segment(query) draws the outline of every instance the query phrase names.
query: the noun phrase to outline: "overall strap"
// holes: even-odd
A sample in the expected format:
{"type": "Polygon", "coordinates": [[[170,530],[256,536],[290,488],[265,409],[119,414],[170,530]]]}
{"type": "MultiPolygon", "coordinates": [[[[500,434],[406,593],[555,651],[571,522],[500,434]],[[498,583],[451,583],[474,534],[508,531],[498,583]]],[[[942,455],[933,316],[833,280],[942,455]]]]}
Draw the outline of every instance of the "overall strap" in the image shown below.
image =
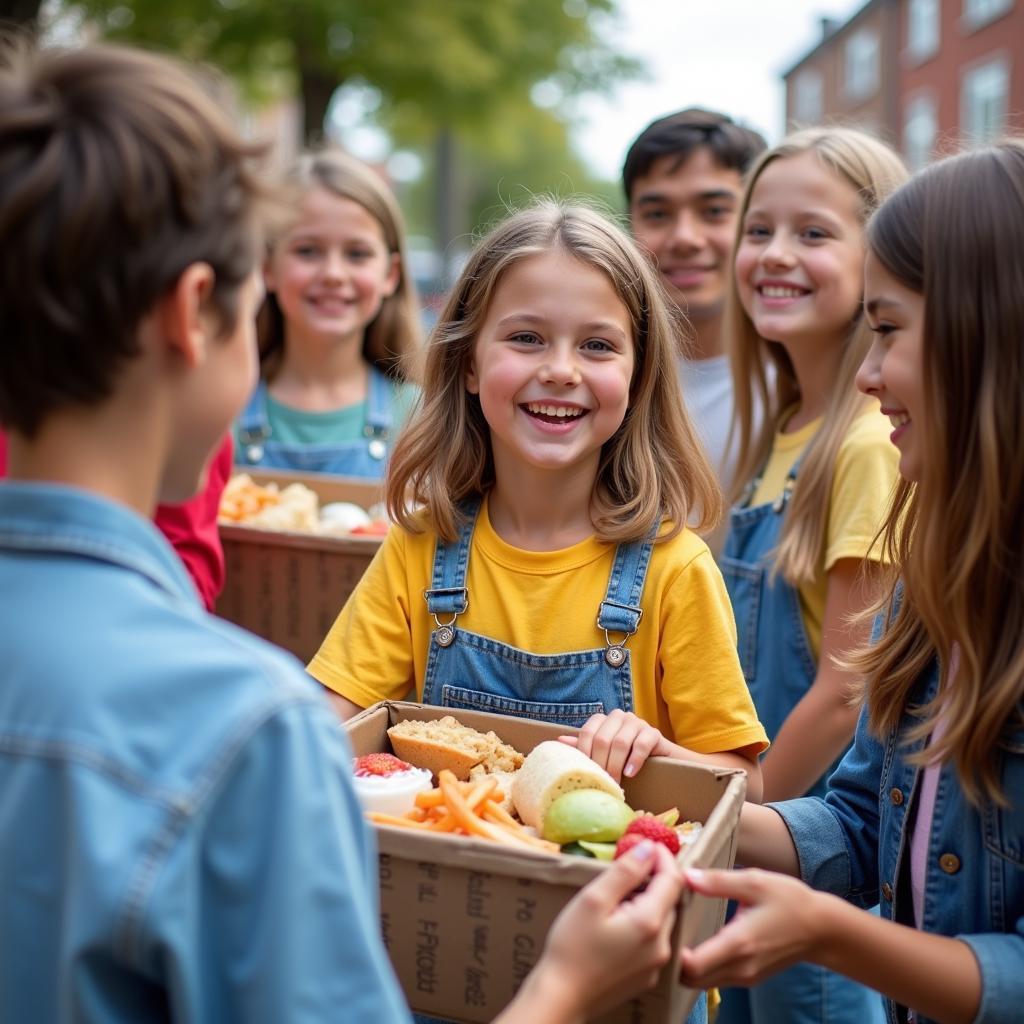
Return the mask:
{"type": "Polygon", "coordinates": [[[645,540],[618,545],[616,551],[605,597],[600,606],[597,621],[598,626],[607,633],[614,631],[630,635],[636,632],[643,613],[640,602],[655,538],[659,524],[657,524],[645,540]]]}
{"type": "Polygon", "coordinates": [[[430,589],[424,591],[428,612],[436,618],[439,614],[449,614],[455,616],[464,612],[468,606],[468,591],[465,585],[471,541],[481,503],[478,497],[460,504],[460,510],[464,518],[458,537],[454,542],[447,542],[438,537],[436,541],[430,589]]]}
{"type": "MultiPolygon", "coordinates": [[[[812,437],[794,462],[786,476],[782,492],[772,505],[776,513],[783,511],[794,489],[797,477],[808,450],[814,439],[812,437]]],[[[748,484],[741,495],[738,505],[741,509],[749,506],[762,481],[771,453],[757,474],[748,484]]]]}
{"type": "Polygon", "coordinates": [[[395,386],[392,380],[375,367],[371,366],[369,383],[367,387],[367,421],[364,431],[368,437],[372,435],[386,437],[392,426],[391,407],[395,386]]]}
{"type": "Polygon", "coordinates": [[[240,453],[246,462],[255,463],[262,461],[264,453],[264,445],[271,435],[267,405],[267,387],[265,381],[260,379],[239,418],[238,425],[238,436],[240,453]]]}

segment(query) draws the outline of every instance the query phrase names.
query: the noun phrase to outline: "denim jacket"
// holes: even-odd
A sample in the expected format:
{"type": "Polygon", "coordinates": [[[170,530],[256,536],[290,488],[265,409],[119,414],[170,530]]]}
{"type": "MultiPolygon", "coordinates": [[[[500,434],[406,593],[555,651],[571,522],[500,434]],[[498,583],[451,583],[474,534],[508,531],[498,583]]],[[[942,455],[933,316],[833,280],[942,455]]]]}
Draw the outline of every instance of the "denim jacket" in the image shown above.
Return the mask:
{"type": "Polygon", "coordinates": [[[7,482],[0,486],[0,1020],[14,1022],[237,1022],[409,1021],[379,938],[375,854],[349,783],[350,749],[321,695],[293,659],[204,612],[179,560],[153,525],[123,507],[71,488],[7,482]]]}
{"type": "MultiPolygon", "coordinates": [[[[961,939],[971,947],[981,970],[982,996],[976,1024],[1016,1024],[1024,1018],[1024,733],[1012,737],[1001,758],[1000,781],[1010,804],[1004,809],[987,802],[979,809],[967,802],[951,763],[942,768],[936,796],[927,859],[922,927],[925,931],[961,939]]],[[[913,809],[921,769],[907,762],[907,755],[921,749],[922,742],[904,746],[901,738],[918,720],[905,713],[899,727],[880,741],[868,731],[866,710],[861,713],[853,746],[829,780],[829,791],[825,799],[807,798],[771,805],[784,818],[797,848],[802,878],[816,889],[832,892],[864,907],[880,901],[882,917],[907,922],[914,918],[899,883],[904,858],[908,858],[913,809]]],[[[938,668],[934,665],[921,677],[910,702],[918,707],[935,696],[938,686],[938,668]]],[[[895,1005],[886,1006],[890,1022],[898,1019],[895,1005]]]]}

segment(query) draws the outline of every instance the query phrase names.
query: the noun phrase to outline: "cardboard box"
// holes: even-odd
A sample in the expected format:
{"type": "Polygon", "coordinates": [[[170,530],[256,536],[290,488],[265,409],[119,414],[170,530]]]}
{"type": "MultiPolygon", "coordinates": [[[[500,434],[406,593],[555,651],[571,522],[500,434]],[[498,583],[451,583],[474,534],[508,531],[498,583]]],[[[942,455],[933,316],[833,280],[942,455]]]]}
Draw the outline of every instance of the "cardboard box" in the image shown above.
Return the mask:
{"type": "MultiPolygon", "coordinates": [[[[262,529],[233,524],[220,524],[219,530],[225,554],[225,585],[215,608],[217,614],[288,650],[306,663],[310,660],[379,547],[382,538],[365,536],[334,538],[299,532],[262,529]]],[[[244,470],[259,484],[277,483],[281,488],[298,481],[316,492],[322,504],[349,500],[367,509],[383,499],[381,483],[360,478],[295,473],[281,470],[244,470]]]]}
{"type": "MultiPolygon", "coordinates": [[[[376,826],[380,863],[380,900],[384,941],[405,994],[414,1011],[469,1024],[490,1021],[512,998],[541,953],[550,924],[576,891],[607,867],[598,861],[577,857],[522,853],[471,837],[435,836],[391,826],[376,826]]],[[[655,758],[623,786],[632,807],[657,812],[678,805],[683,819],[699,820],[705,825],[696,843],[680,852],[681,864],[729,869],[734,861],[738,820],[746,789],[745,773],[655,758]]],[[[681,1024],[699,994],[678,984],[677,951],[708,938],[723,924],[725,903],[685,892],[672,937],[674,954],[654,989],[599,1020],[604,1024],[681,1024]]],[[[504,716],[403,702],[381,702],[348,721],[346,727],[355,755],[391,750],[385,730],[404,719],[433,720],[448,714],[481,731],[491,730],[525,754],[539,743],[578,730],[504,716]]]]}

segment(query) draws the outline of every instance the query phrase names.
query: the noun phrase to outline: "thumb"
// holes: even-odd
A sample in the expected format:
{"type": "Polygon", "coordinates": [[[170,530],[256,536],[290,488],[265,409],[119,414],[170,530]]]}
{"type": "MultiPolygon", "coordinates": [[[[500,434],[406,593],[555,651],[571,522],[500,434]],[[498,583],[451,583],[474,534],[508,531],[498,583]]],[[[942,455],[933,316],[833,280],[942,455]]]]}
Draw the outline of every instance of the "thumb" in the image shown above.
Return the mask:
{"type": "Polygon", "coordinates": [[[744,904],[756,903],[762,894],[761,878],[764,873],[756,869],[750,869],[726,871],[722,870],[705,870],[694,868],[686,868],[683,873],[686,886],[693,891],[707,896],[731,899],[744,904]]]}
{"type": "Polygon", "coordinates": [[[631,849],[626,855],[614,860],[604,872],[588,886],[594,896],[610,907],[615,906],[637,889],[659,866],[658,849],[660,845],[648,840],[644,840],[631,849]]]}

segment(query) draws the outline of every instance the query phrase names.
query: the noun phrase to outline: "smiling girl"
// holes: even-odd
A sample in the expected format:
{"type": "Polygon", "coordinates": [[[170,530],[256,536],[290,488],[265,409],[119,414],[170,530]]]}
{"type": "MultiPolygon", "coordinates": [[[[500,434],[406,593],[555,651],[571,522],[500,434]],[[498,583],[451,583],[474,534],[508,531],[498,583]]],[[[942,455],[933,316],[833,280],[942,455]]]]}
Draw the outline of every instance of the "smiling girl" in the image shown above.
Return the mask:
{"type": "MultiPolygon", "coordinates": [[[[751,172],[741,210],[730,323],[739,431],[739,482],[721,563],[737,620],[741,661],[754,701],[773,746],[762,762],[766,798],[780,799],[824,792],[827,776],[852,739],[857,715],[849,678],[834,660],[866,638],[850,618],[877,598],[882,550],[875,542],[897,475],[896,459],[876,402],[857,394],[853,379],[871,338],[862,314],[863,223],[884,197],[906,177],[898,157],[878,140],[853,130],[828,128],[798,132],[764,155],[751,172]],[[755,430],[753,409],[767,410],[763,426],[755,430]]],[[[726,992],[721,1019],[728,1024],[751,1021],[868,1022],[881,1015],[878,997],[816,967],[800,967],[748,992],[726,992]]]]}
{"type": "Polygon", "coordinates": [[[464,270],[428,345],[422,404],[396,444],[388,482],[389,506],[396,523],[308,670],[333,692],[343,717],[382,699],[402,699],[411,691],[426,703],[581,725],[596,713],[633,712],[659,727],[689,759],[748,770],[751,795],[760,795],[757,755],[766,746],[736,656],[734,626],[721,576],[705,544],[683,524],[695,506],[711,521],[721,504],[714,477],[680,401],[673,365],[677,328],[646,258],[615,225],[583,207],[546,202],[512,216],[484,239],[464,270]]]}
{"type": "Polygon", "coordinates": [[[267,298],[259,319],[261,381],[236,426],[236,462],[242,465],[382,478],[391,442],[415,399],[415,389],[403,382],[421,342],[415,292],[405,264],[404,227],[397,203],[378,173],[338,150],[326,150],[301,156],[290,176],[296,195],[297,215],[274,241],[264,269],[267,298]]]}

